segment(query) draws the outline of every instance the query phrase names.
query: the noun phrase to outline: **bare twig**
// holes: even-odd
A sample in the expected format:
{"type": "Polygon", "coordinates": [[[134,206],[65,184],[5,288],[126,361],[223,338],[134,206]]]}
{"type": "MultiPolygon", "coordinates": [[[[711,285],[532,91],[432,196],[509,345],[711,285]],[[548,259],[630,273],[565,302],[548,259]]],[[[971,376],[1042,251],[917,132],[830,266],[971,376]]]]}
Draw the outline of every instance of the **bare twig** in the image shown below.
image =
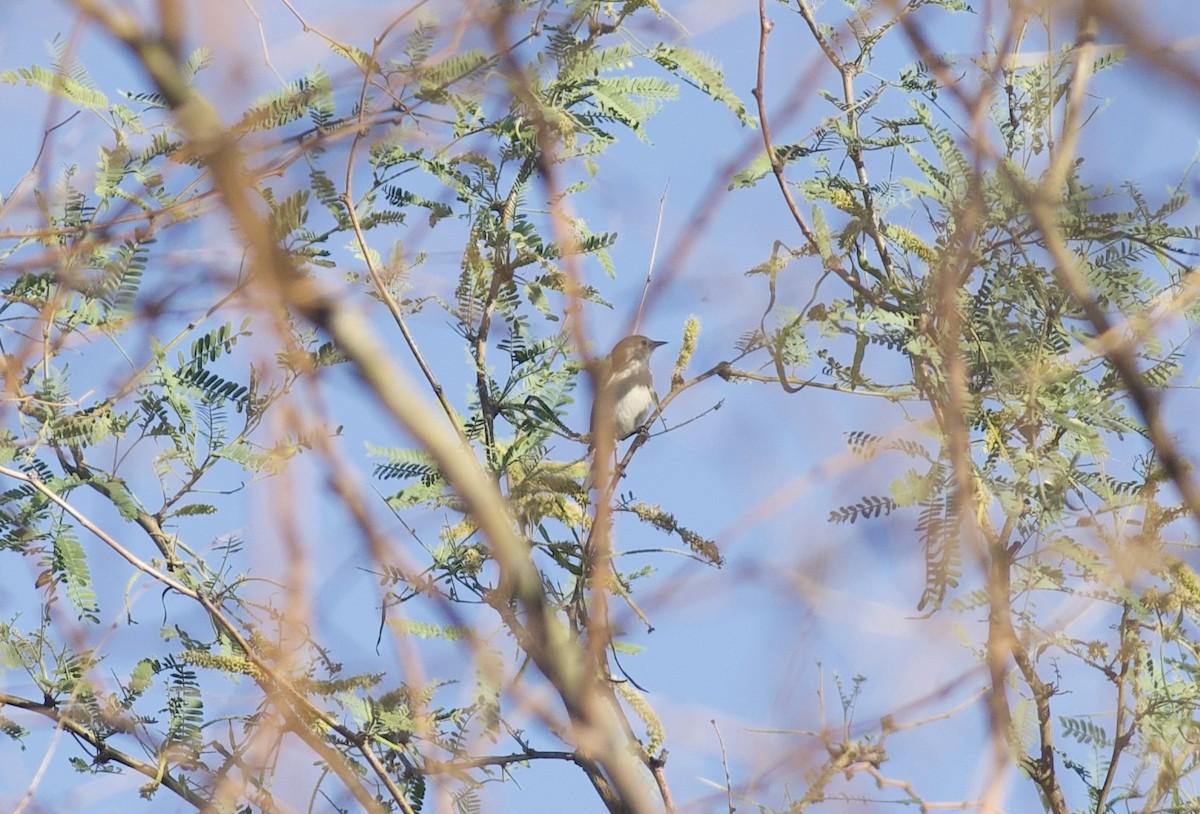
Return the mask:
{"type": "Polygon", "coordinates": [[[725,775],[727,796],[727,810],[730,814],[734,814],[735,810],[732,785],[729,769],[725,745],[719,728],[714,718],[710,722],[718,740],[721,756],[721,760],[725,775]]]}
{"type": "Polygon", "coordinates": [[[669,186],[669,181],[664,187],[659,203],[654,237],[644,285],[633,320],[631,333],[636,334],[640,332],[640,326],[644,308],[653,277],[658,248],[665,205],[669,186]]]}

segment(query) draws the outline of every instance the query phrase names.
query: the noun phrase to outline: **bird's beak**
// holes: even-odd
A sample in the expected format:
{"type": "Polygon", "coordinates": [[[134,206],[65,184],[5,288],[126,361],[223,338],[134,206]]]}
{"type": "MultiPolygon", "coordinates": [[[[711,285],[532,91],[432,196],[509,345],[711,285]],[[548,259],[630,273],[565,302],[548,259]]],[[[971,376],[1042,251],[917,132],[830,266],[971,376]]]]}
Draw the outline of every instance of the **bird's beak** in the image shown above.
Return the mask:
{"type": "Polygon", "coordinates": [[[669,343],[666,341],[653,341],[652,339],[651,343],[654,348],[660,347],[669,343]]]}

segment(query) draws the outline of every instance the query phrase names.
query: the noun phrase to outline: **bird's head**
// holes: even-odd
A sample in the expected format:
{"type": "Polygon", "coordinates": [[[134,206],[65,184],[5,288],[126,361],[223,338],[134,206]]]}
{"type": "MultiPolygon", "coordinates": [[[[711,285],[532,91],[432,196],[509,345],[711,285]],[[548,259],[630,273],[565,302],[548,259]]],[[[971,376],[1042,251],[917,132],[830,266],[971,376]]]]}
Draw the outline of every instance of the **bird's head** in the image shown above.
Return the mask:
{"type": "Polygon", "coordinates": [[[624,338],[617,343],[610,354],[611,365],[614,370],[620,369],[631,362],[647,362],[655,349],[668,343],[664,341],[652,340],[642,335],[635,334],[624,338]]]}

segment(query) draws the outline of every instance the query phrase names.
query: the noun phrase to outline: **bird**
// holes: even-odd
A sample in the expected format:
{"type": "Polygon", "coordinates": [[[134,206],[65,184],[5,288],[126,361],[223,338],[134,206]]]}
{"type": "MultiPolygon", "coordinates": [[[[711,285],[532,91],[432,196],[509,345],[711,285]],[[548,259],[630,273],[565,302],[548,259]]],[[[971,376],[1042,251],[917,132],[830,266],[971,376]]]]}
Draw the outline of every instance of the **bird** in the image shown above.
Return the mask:
{"type": "MultiPolygon", "coordinates": [[[[599,363],[596,377],[597,387],[590,418],[589,449],[594,453],[602,434],[608,444],[631,436],[641,427],[657,402],[649,361],[654,350],[667,343],[636,334],[625,337],[616,344],[607,358],[599,363]]],[[[591,473],[584,487],[590,489],[591,473]]]]}

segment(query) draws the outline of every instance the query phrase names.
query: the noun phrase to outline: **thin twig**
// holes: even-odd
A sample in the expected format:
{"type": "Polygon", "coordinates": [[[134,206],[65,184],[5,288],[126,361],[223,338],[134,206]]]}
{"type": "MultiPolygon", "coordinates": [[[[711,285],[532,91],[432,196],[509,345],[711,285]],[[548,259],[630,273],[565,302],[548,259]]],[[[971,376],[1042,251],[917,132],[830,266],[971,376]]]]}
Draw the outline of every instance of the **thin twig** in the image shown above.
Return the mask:
{"type": "Polygon", "coordinates": [[[652,247],[645,280],[639,303],[634,316],[631,333],[638,335],[645,304],[652,280],[659,243],[664,212],[669,186],[669,181],[665,184],[659,203],[656,225],[652,247]]]}
{"type": "Polygon", "coordinates": [[[727,809],[730,814],[734,814],[735,810],[732,785],[725,745],[718,725],[714,718],[710,722],[714,730],[719,743],[722,764],[725,776],[727,796],[727,809]]]}

